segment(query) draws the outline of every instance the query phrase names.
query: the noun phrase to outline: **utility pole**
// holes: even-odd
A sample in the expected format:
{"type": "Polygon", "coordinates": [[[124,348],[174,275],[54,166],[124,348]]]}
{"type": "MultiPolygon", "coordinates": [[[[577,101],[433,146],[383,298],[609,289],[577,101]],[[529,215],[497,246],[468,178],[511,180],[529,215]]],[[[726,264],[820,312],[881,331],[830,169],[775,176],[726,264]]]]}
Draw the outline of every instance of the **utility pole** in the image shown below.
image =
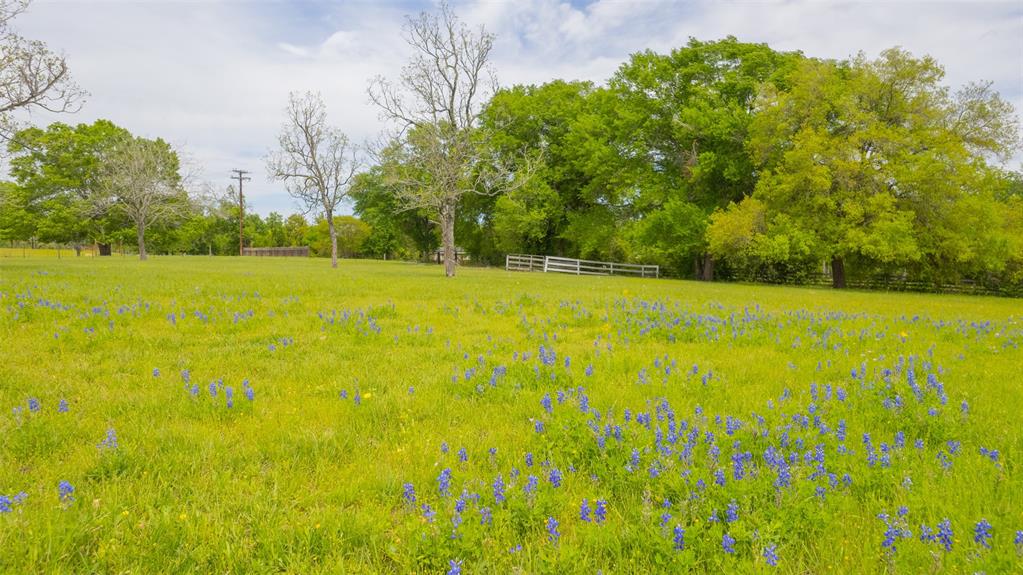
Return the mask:
{"type": "Polygon", "coordinates": [[[244,242],[243,237],[244,211],[243,182],[251,180],[251,178],[245,175],[251,172],[248,171],[237,169],[232,169],[233,174],[232,179],[236,179],[238,182],[239,219],[239,256],[243,255],[244,242]]]}

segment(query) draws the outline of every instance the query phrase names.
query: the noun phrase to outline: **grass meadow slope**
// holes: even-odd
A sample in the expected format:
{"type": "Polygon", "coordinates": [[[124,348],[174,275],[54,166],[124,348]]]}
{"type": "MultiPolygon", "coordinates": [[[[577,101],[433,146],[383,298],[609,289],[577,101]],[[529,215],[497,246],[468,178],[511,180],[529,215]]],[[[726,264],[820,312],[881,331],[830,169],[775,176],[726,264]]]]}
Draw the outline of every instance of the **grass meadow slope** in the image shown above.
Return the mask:
{"type": "Polygon", "coordinates": [[[465,268],[451,281],[435,266],[344,260],[336,271],[317,260],[194,257],[134,261],[94,258],[0,259],[0,571],[8,573],[719,573],[1023,573],[1023,367],[1023,301],[1007,299],[875,293],[524,273],[465,268]]]}

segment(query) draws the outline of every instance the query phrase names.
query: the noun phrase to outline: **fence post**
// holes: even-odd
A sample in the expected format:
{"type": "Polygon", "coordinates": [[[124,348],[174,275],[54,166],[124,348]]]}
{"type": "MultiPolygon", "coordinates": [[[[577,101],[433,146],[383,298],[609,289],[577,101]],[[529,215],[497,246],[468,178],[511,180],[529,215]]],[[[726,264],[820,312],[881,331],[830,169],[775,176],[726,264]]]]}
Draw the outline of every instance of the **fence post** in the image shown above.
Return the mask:
{"type": "Polygon", "coordinates": [[[576,269],[577,275],[580,275],[580,260],[576,259],[575,261],[576,265],[576,269]]]}
{"type": "Polygon", "coordinates": [[[548,272],[548,256],[544,256],[544,261],[543,272],[546,273],[548,272]]]}

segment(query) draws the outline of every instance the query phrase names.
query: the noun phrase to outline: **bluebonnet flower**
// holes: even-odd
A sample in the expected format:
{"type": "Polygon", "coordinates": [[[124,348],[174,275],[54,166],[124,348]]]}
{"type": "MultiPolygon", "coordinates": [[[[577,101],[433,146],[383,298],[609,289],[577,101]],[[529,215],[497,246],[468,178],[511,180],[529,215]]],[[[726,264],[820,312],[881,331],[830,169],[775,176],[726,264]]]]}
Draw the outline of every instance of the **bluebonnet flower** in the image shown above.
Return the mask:
{"type": "Polygon", "coordinates": [[[492,524],[492,513],[490,508],[484,506],[479,509],[481,518],[480,519],[480,525],[488,525],[492,524]]]}
{"type": "Polygon", "coordinates": [[[726,482],[725,477],[724,471],[720,469],[714,471],[715,483],[720,486],[724,486],[726,482]]]}
{"type": "Polygon", "coordinates": [[[442,453],[448,453],[449,450],[448,445],[446,442],[442,442],[440,449],[442,453]]]}
{"type": "Polygon", "coordinates": [[[244,388],[244,393],[246,397],[250,402],[255,400],[254,399],[254,389],[250,386],[246,385],[244,388]]]}
{"type": "Polygon", "coordinates": [[[438,476],[438,488],[441,495],[446,497],[450,494],[451,468],[444,468],[438,476]]]}
{"type": "Polygon", "coordinates": [[[160,373],[160,372],[159,368],[154,368],[152,373],[153,377],[159,377],[160,373]]]}
{"type": "Polygon", "coordinates": [[[556,488],[561,486],[563,476],[560,470],[554,467],[550,472],[548,478],[551,484],[556,488]]]}
{"type": "Polygon", "coordinates": [[[983,447],[980,447],[980,453],[993,461],[997,463],[1000,455],[998,450],[989,450],[983,447]]]}
{"type": "Polygon", "coordinates": [[[225,392],[226,404],[229,409],[233,407],[233,388],[229,386],[225,388],[225,392]]]}
{"type": "Polygon", "coordinates": [[[458,530],[463,521],[463,519],[460,513],[456,512],[457,513],[453,514],[451,519],[452,523],[452,532],[450,537],[453,539],[459,537],[458,530]]]}
{"type": "Polygon", "coordinates": [[[729,533],[724,533],[722,540],[722,547],[725,552],[730,554],[734,554],[735,550],[734,545],[736,541],[729,533]]]}
{"type": "Polygon", "coordinates": [[[607,501],[603,499],[597,499],[595,502],[594,517],[595,521],[599,524],[604,522],[607,517],[607,501]]]}
{"type": "MultiPolygon", "coordinates": [[[[888,552],[894,554],[897,550],[896,545],[897,539],[911,537],[912,533],[906,527],[904,518],[905,514],[900,514],[897,521],[893,521],[887,513],[882,513],[877,516],[886,524],[886,529],[884,534],[885,538],[882,543],[882,547],[888,550],[888,552]]],[[[901,511],[906,508],[900,508],[901,511]]]]}
{"type": "Polygon", "coordinates": [[[591,364],[586,367],[585,372],[584,372],[587,377],[592,376],[594,369],[592,364],[591,364]]]}
{"type": "Polygon", "coordinates": [[[523,490],[528,494],[534,492],[537,488],[539,480],[537,476],[533,475],[529,475],[527,478],[527,483],[523,490]]]}
{"type": "Polygon", "coordinates": [[[9,496],[5,495],[0,495],[0,513],[8,513],[12,511],[12,507],[13,501],[9,496]]]}
{"type": "Polygon", "coordinates": [[[208,387],[208,389],[209,393],[212,398],[215,398],[217,394],[217,387],[216,382],[211,382],[208,387]]]}
{"type": "Polygon", "coordinates": [[[493,492],[496,503],[500,504],[505,501],[505,484],[503,479],[503,475],[499,474],[495,480],[493,484],[493,492]]]}
{"type": "Polygon", "coordinates": [[[185,369],[181,371],[181,376],[184,384],[186,384],[186,385],[190,383],[190,370],[186,369],[185,369]]]}
{"type": "Polygon", "coordinates": [[[536,433],[543,433],[544,429],[544,425],[542,421],[538,420],[535,420],[534,424],[534,428],[536,433]]]}
{"type": "Polygon", "coordinates": [[[66,399],[61,399],[58,405],[58,412],[61,413],[65,413],[69,411],[69,405],[66,399]]]}
{"type": "Polygon", "coordinates": [[[525,463],[527,467],[532,467],[533,465],[533,456],[532,452],[527,452],[525,455],[525,463]]]}
{"type": "Polygon", "coordinates": [[[1017,548],[1017,553],[1023,553],[1023,530],[1018,530],[1015,532],[1014,543],[1017,548]]]}
{"type": "Polygon", "coordinates": [[[463,447],[458,450],[457,454],[458,456],[458,460],[461,462],[466,462],[468,459],[467,450],[463,447]]]}
{"type": "Polygon", "coordinates": [[[406,503],[410,505],[414,505],[416,501],[416,496],[414,486],[411,482],[405,482],[403,485],[403,498],[406,503]]]}
{"type": "Polygon", "coordinates": [[[428,523],[433,523],[435,517],[435,513],[432,509],[430,505],[424,503],[421,508],[423,516],[428,523]]]}
{"type": "Polygon", "coordinates": [[[763,555],[768,565],[773,567],[777,566],[778,560],[778,556],[776,552],[776,544],[770,544],[764,548],[763,555]]]}
{"type": "Polygon", "coordinates": [[[982,518],[975,526],[974,531],[974,541],[977,543],[989,548],[991,547],[990,540],[992,536],[992,526],[987,520],[982,518]]]}
{"type": "Polygon", "coordinates": [[[109,449],[116,449],[118,446],[118,441],[116,433],[113,428],[108,428],[105,438],[96,446],[100,449],[106,448],[109,449]]]}
{"type": "Polygon", "coordinates": [[[28,408],[30,412],[36,412],[40,411],[41,407],[40,403],[38,399],[33,397],[28,399],[27,402],[28,408]]]}
{"type": "Polygon", "coordinates": [[[969,405],[967,401],[963,400],[961,404],[961,412],[964,416],[968,415],[969,411],[969,405]]]}
{"type": "Polygon", "coordinates": [[[67,505],[74,501],[75,499],[73,495],[75,488],[68,482],[63,480],[58,483],[58,493],[60,501],[64,504],[67,505]]]}
{"type": "Polygon", "coordinates": [[[684,529],[679,525],[675,525],[673,532],[673,546],[676,551],[680,551],[684,550],[685,546],[684,537],[684,529]]]}
{"type": "Polygon", "coordinates": [[[556,544],[560,536],[558,529],[559,525],[558,521],[552,516],[549,516],[546,522],[546,527],[548,535],[548,539],[551,543],[556,544]]]}
{"type": "Polygon", "coordinates": [[[342,390],[340,393],[340,395],[341,399],[346,400],[348,399],[348,391],[346,390],[342,390]]]}
{"type": "Polygon", "coordinates": [[[732,501],[728,506],[726,512],[726,522],[730,523],[738,520],[738,506],[736,501],[732,499],[732,501]]]}
{"type": "Polygon", "coordinates": [[[580,508],[580,518],[582,521],[589,522],[591,521],[591,510],[589,504],[588,499],[583,499],[580,508]]]}
{"type": "Polygon", "coordinates": [[[950,522],[946,517],[943,521],[938,524],[938,531],[935,539],[943,546],[946,552],[950,552],[953,544],[953,533],[950,522]]]}
{"type": "Polygon", "coordinates": [[[461,569],[462,565],[462,561],[453,559],[449,561],[449,570],[447,571],[447,575],[461,575],[462,571],[461,569]]]}

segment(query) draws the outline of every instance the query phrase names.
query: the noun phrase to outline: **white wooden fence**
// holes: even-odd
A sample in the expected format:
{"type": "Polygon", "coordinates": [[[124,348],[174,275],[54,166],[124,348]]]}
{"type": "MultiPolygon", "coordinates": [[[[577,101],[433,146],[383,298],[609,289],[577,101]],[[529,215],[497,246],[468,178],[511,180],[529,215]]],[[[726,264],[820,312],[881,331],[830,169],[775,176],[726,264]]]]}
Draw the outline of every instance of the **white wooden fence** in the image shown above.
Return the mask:
{"type": "Polygon", "coordinates": [[[634,264],[596,261],[557,257],[522,254],[507,254],[506,259],[506,271],[535,271],[565,273],[580,275],[629,275],[643,277],[659,278],[659,266],[655,265],[634,264]]]}

